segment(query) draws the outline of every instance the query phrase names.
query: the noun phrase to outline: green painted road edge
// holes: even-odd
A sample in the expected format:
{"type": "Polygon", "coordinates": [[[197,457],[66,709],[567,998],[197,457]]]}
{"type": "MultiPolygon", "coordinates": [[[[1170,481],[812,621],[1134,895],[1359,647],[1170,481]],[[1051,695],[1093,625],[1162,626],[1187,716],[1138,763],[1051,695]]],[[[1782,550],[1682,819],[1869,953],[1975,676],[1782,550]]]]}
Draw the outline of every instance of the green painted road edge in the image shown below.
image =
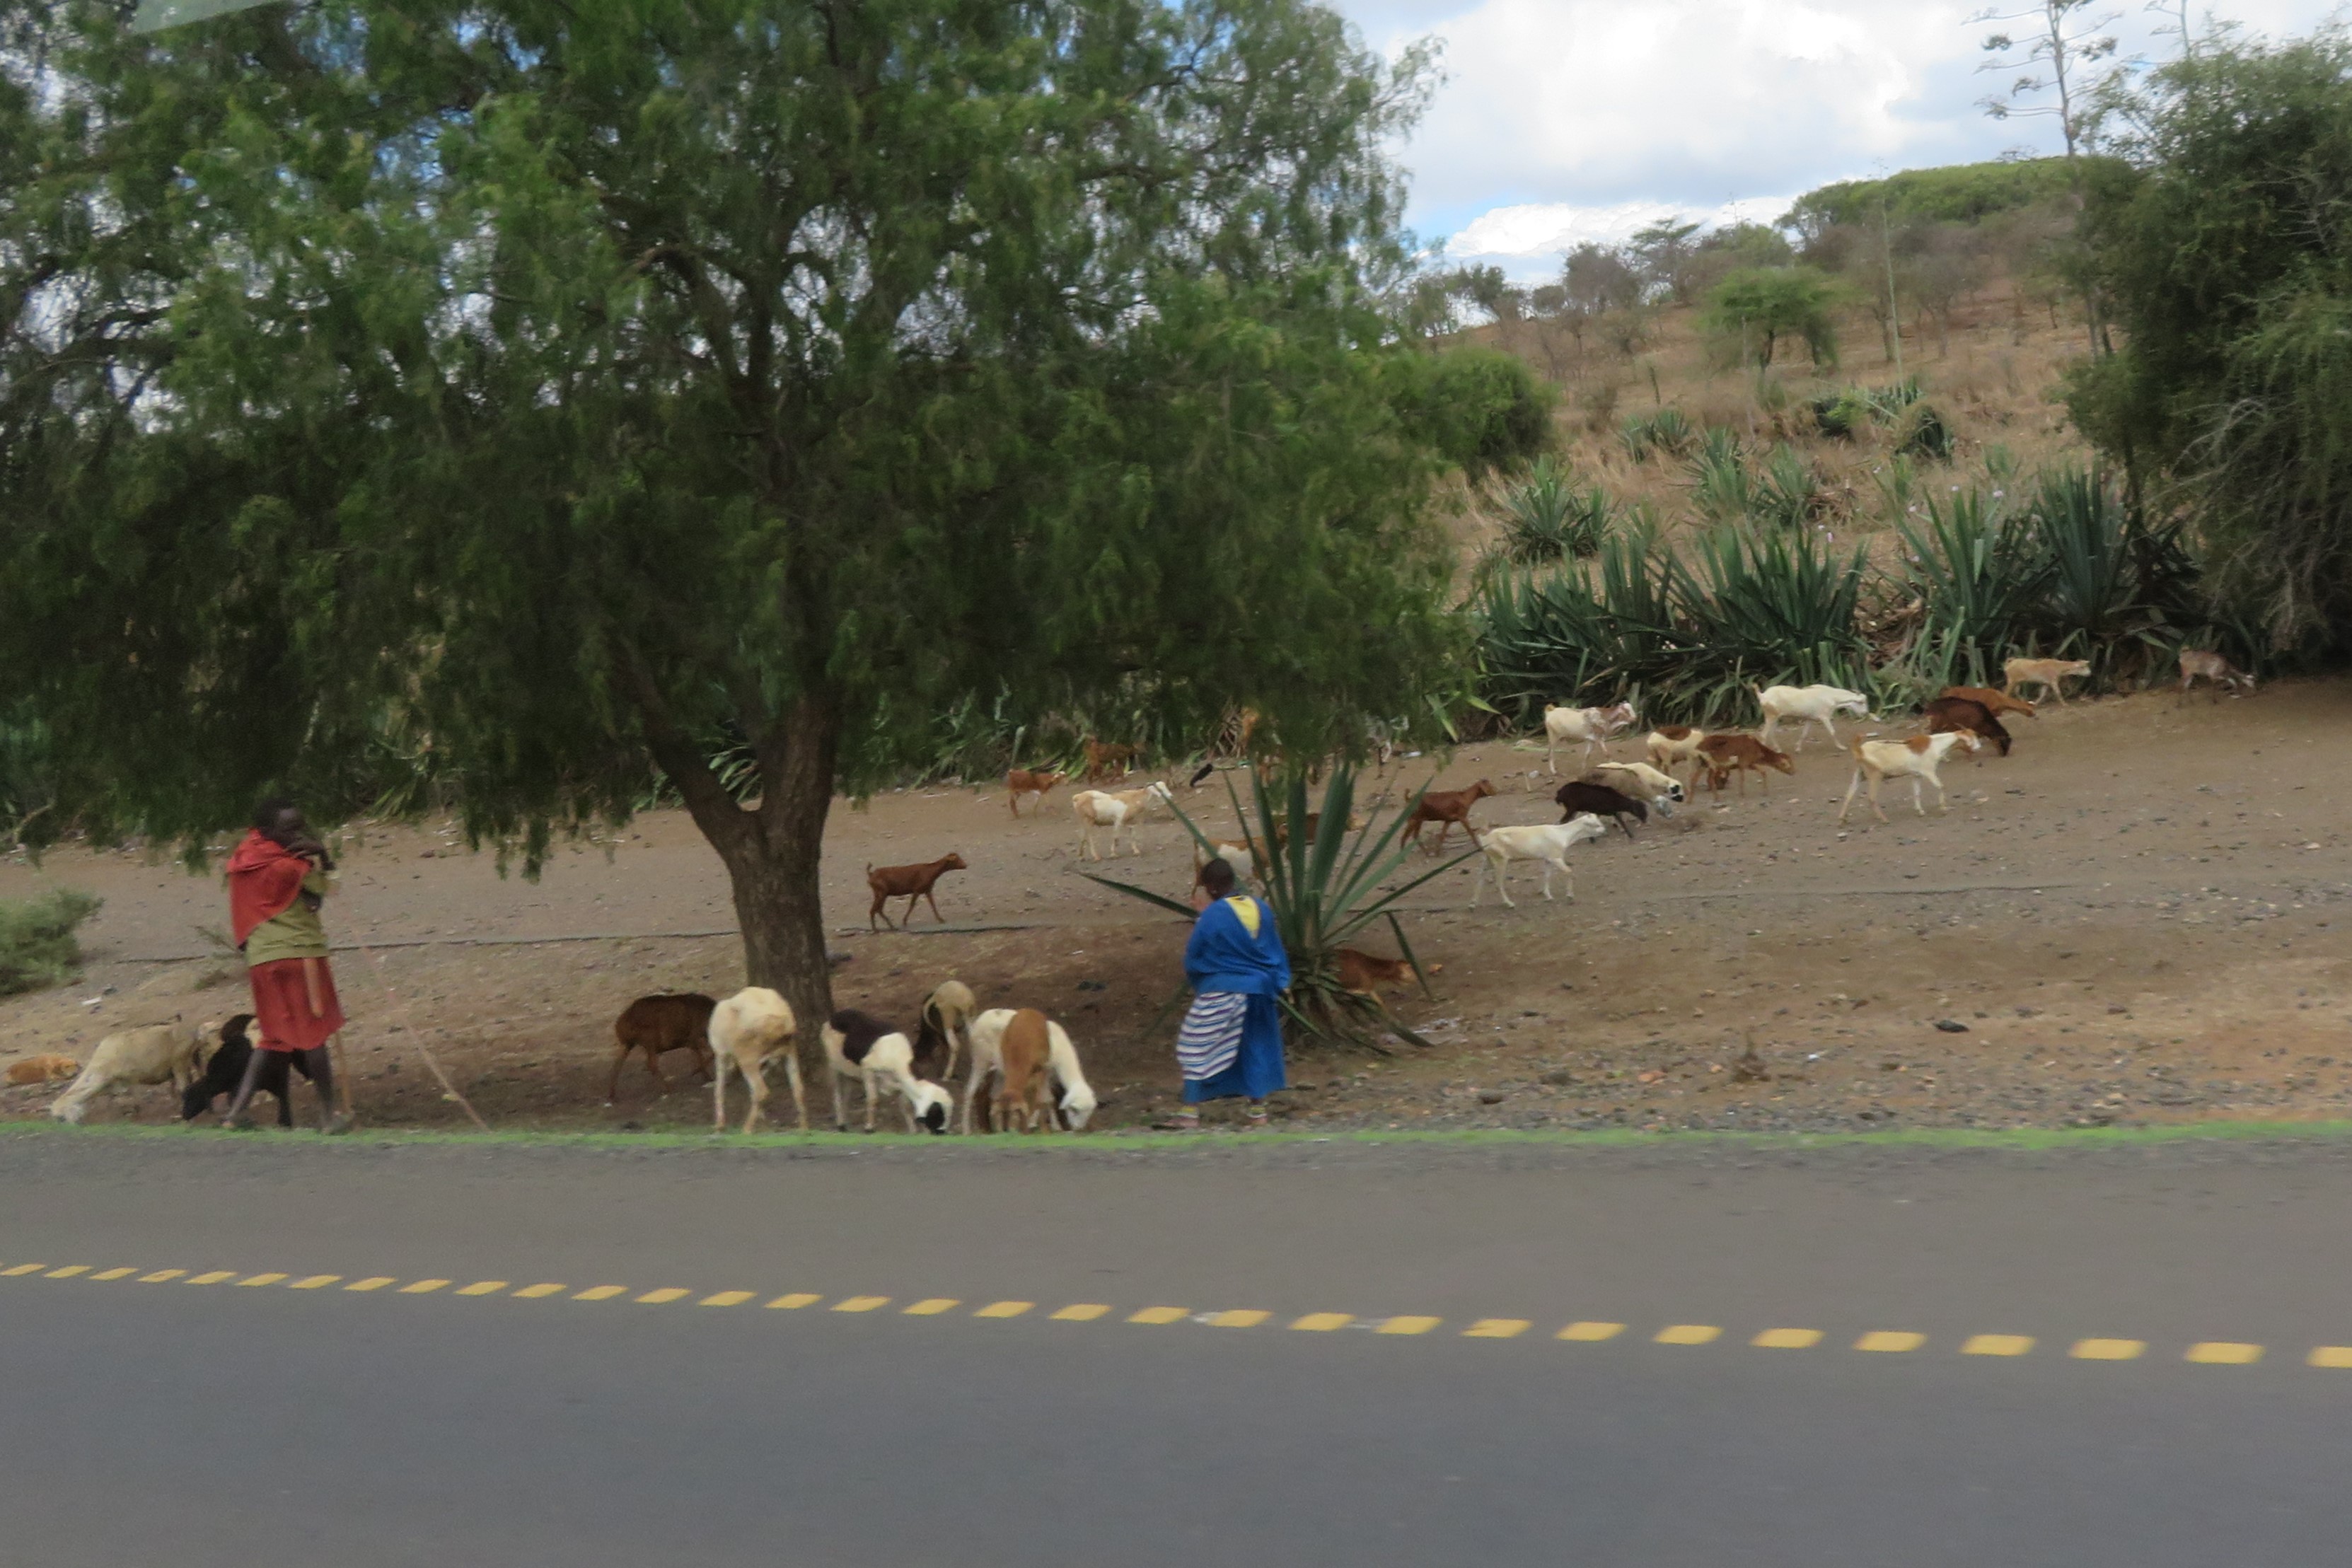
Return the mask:
{"type": "Polygon", "coordinates": [[[342,1140],[160,1124],[110,1124],[68,1127],[29,1121],[0,1124],[0,1140],[94,1138],[220,1143],[247,1141],[272,1149],[504,1145],[528,1147],[843,1150],[878,1145],[976,1154],[1055,1154],[1085,1149],[1118,1152],[1332,1144],[1453,1147],[1530,1146],[1569,1150],[1709,1146],[1759,1150],[1856,1148],[2059,1151],[2138,1147],[2193,1142],[2338,1141],[2352,1139],[2352,1121],[2297,1122],[2222,1121],[2137,1128],[2043,1129],[1911,1128],[1854,1133],[1753,1133],[1721,1131],[1608,1129],[1597,1131],[1495,1129],[1203,1132],[1171,1134],[1105,1133],[1066,1135],[946,1137],[903,1134],[762,1133],[755,1134],[667,1132],[634,1133],[365,1129],[342,1140]]]}

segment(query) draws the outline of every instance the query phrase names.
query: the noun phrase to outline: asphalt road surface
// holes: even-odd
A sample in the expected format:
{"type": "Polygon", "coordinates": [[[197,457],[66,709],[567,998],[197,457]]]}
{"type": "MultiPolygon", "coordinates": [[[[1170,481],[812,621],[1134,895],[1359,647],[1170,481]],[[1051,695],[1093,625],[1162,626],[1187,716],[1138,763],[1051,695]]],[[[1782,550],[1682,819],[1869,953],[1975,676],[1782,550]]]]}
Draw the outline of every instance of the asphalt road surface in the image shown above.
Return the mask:
{"type": "Polygon", "coordinates": [[[0,1135],[0,1563],[46,1568],[126,1564],[877,1565],[1415,1564],[2306,1565],[2352,1560],[2346,1466],[2352,1384],[2352,1143],[2205,1142],[2046,1154],[1669,1144],[1643,1149],[1226,1140],[1179,1151],[876,1142],[847,1150],[423,1145],[36,1131],[0,1135]]]}

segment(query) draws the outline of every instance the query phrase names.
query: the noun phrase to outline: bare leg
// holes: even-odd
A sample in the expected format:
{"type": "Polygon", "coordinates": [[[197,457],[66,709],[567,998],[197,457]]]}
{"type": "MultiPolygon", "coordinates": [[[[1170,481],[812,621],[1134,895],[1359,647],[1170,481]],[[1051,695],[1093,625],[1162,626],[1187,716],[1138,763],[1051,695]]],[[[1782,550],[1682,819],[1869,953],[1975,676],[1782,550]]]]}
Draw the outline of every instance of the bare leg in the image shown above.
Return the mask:
{"type": "Polygon", "coordinates": [[[335,1134],[349,1133],[352,1120],[335,1106],[335,1077],[329,1046],[322,1045],[306,1051],[303,1055],[319,1103],[319,1126],[321,1134],[335,1134]]]}
{"type": "Polygon", "coordinates": [[[251,1123],[247,1111],[248,1103],[257,1088],[265,1061],[263,1051],[257,1046],[251,1051],[238,1087],[223,1116],[221,1125],[249,1130],[251,1123]]]}
{"type": "Polygon", "coordinates": [[[618,1045],[612,1067],[605,1104],[608,1108],[616,1103],[618,1082],[621,1071],[631,1049],[627,1044],[618,1045]]]}

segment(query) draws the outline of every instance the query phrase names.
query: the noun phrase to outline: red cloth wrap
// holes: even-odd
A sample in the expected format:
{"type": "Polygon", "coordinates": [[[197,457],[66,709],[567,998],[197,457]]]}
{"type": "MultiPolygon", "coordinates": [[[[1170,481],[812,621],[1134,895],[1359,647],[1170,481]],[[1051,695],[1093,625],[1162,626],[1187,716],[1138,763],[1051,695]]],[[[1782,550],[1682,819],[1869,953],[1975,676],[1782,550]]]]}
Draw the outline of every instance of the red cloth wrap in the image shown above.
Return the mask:
{"type": "Polygon", "coordinates": [[[254,930],[290,907],[300,892],[303,881],[314,868],[312,862],[289,851],[257,831],[249,831],[226,865],[234,941],[241,950],[254,930]]]}
{"type": "Polygon", "coordinates": [[[295,958],[270,962],[247,969],[262,1050],[289,1052],[315,1048],[341,1030],[344,1023],[329,962],[323,958],[295,958]],[[317,965],[324,1017],[312,1016],[305,966],[317,965]]]}

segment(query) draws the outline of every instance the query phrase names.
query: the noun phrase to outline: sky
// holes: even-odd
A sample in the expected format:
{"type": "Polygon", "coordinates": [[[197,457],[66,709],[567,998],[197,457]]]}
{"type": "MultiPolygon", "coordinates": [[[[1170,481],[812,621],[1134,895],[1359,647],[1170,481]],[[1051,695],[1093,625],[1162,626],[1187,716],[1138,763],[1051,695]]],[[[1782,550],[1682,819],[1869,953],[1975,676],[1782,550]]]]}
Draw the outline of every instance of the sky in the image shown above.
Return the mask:
{"type": "MultiPolygon", "coordinates": [[[[1425,240],[1444,239],[1452,260],[1496,263],[1523,282],[1553,274],[1560,252],[1583,239],[1617,240],[1669,213],[1708,221],[1775,218],[1796,194],[1836,180],[2061,147],[2054,121],[2039,118],[1993,121],[1977,104],[2014,73],[1981,74],[1984,4],[1936,0],[1326,0],[1349,17],[1370,46],[1391,55],[1419,37],[1443,39],[1445,80],[1402,155],[1413,178],[1409,223],[1425,240]]],[[[2342,0],[2229,0],[2194,16],[2220,16],[2272,37],[2305,32],[2340,11],[2342,0]]],[[[2142,0],[2090,7],[2086,19],[2113,14],[2125,55],[2161,60],[2179,47],[2142,0]]]]}

